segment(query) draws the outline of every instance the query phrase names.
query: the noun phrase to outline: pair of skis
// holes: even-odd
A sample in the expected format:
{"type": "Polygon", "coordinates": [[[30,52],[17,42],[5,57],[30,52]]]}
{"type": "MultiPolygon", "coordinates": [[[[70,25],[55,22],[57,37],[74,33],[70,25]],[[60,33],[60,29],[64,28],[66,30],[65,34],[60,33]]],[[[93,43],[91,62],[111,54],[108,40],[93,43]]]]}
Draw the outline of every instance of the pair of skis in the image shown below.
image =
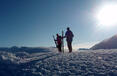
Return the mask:
{"type": "MultiPolygon", "coordinates": [[[[61,48],[62,52],[64,53],[64,31],[62,31],[62,38],[61,36],[62,40],[61,38],[61,45],[62,43],[61,48]]],[[[57,44],[58,45],[55,37],[54,36],[53,34],[53,38],[56,46],[57,48],[57,44]]]]}

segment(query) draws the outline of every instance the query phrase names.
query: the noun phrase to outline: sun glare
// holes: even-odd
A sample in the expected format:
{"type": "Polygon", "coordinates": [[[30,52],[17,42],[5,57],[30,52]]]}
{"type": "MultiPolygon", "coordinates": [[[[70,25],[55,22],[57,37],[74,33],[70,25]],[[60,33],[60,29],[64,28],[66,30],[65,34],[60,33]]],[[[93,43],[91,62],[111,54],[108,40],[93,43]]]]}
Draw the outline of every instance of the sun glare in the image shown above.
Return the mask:
{"type": "Polygon", "coordinates": [[[108,5],[103,5],[105,6],[101,7],[99,12],[98,13],[97,18],[100,26],[108,27],[115,26],[117,23],[117,4],[106,4],[108,5]]]}

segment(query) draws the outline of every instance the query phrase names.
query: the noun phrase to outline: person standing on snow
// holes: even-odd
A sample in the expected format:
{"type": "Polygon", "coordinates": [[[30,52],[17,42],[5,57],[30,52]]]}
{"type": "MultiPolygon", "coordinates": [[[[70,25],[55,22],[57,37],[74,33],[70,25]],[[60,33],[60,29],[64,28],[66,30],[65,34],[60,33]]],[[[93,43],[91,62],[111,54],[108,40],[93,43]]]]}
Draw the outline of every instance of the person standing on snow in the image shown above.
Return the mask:
{"type": "Polygon", "coordinates": [[[72,43],[74,35],[73,34],[69,27],[67,27],[67,31],[66,31],[65,36],[67,43],[67,47],[68,45],[69,52],[72,52],[72,43]]]}
{"type": "Polygon", "coordinates": [[[61,52],[63,51],[61,49],[62,45],[62,37],[58,34],[56,34],[57,37],[56,38],[58,51],[61,52]]]}

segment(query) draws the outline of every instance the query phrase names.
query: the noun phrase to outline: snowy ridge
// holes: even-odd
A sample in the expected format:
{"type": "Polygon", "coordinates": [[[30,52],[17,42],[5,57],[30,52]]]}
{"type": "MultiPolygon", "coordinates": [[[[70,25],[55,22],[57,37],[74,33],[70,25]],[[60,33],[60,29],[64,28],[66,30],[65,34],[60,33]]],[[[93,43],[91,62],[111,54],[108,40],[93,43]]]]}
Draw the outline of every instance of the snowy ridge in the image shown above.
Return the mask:
{"type": "Polygon", "coordinates": [[[115,35],[109,38],[104,40],[97,44],[90,48],[95,50],[98,49],[117,49],[117,35],[115,35]]]}
{"type": "Polygon", "coordinates": [[[0,54],[0,76],[68,76],[70,75],[75,76],[79,75],[84,76],[92,76],[90,75],[97,76],[117,76],[117,52],[116,48],[115,50],[89,50],[79,51],[71,53],[66,52],[64,53],[59,53],[58,54],[57,49],[50,48],[45,50],[47,50],[47,52],[40,52],[36,53],[20,52],[5,52],[1,51],[0,54]]]}

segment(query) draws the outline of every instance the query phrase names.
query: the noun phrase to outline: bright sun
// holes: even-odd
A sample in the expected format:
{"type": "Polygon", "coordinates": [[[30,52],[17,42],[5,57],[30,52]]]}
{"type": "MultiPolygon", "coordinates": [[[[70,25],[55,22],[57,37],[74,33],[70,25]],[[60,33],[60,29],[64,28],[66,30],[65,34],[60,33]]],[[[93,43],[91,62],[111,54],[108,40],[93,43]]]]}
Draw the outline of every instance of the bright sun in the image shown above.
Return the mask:
{"type": "Polygon", "coordinates": [[[108,5],[104,5],[103,8],[102,6],[99,12],[98,13],[97,17],[99,24],[100,25],[105,27],[109,27],[114,26],[117,24],[117,4],[106,4],[108,5]]]}

